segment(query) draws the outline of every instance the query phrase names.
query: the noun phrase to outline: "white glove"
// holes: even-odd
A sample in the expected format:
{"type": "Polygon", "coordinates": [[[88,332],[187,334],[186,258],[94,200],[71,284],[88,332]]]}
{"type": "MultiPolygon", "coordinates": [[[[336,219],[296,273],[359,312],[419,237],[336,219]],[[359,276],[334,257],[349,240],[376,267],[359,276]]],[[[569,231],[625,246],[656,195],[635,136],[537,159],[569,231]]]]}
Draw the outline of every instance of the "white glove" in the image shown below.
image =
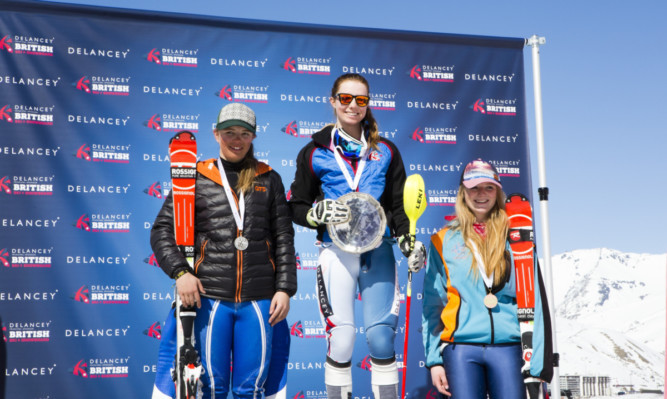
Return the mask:
{"type": "Polygon", "coordinates": [[[408,258],[408,267],[410,271],[416,273],[424,267],[426,259],[426,250],[424,245],[419,241],[415,241],[414,250],[410,254],[408,258]]]}
{"type": "Polygon", "coordinates": [[[350,218],[350,208],[346,205],[331,199],[324,199],[310,209],[307,214],[307,220],[312,226],[316,226],[320,224],[337,224],[347,222],[350,218]]]}

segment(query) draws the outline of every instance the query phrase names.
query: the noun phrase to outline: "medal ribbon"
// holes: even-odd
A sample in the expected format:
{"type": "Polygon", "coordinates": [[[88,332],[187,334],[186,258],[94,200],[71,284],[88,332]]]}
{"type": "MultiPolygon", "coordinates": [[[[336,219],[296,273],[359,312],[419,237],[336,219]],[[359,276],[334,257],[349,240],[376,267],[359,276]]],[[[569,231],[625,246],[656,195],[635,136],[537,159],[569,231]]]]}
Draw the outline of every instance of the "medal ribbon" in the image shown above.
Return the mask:
{"type": "Polygon", "coordinates": [[[231,208],[238,230],[241,231],[243,230],[244,215],[245,209],[244,194],[242,191],[240,194],[238,203],[237,203],[233,194],[222,163],[219,157],[217,160],[217,164],[223,185],[225,193],[231,208]]]}
{"type": "Polygon", "coordinates": [[[487,290],[490,294],[493,286],[494,272],[492,271],[490,276],[486,275],[485,265],[479,252],[477,247],[473,241],[469,239],[468,242],[473,250],[473,254],[476,260],[478,268],[482,276],[485,286],[487,290]]]}
{"type": "MultiPolygon", "coordinates": [[[[335,146],[333,149],[334,155],[339,167],[346,179],[349,187],[354,191],[357,191],[357,188],[365,167],[366,163],[367,144],[366,144],[363,132],[362,131],[362,136],[363,148],[360,154],[360,160],[353,180],[348,170],[344,161],[335,146]]],[[[331,138],[333,147],[334,138],[335,134],[338,129],[336,126],[332,131],[332,136],[331,138]]]]}

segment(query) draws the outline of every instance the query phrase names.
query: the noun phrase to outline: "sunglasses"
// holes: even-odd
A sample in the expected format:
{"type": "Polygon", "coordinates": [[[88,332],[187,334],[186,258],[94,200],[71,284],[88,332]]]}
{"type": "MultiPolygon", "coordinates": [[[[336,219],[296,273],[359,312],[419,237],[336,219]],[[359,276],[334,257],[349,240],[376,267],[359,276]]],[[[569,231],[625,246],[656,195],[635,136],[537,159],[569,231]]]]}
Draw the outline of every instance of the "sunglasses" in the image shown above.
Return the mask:
{"type": "Polygon", "coordinates": [[[345,93],[340,93],[336,95],[336,96],[342,105],[347,105],[351,104],[352,100],[355,100],[357,105],[361,107],[365,107],[368,105],[370,98],[369,96],[361,95],[353,95],[345,93]]]}

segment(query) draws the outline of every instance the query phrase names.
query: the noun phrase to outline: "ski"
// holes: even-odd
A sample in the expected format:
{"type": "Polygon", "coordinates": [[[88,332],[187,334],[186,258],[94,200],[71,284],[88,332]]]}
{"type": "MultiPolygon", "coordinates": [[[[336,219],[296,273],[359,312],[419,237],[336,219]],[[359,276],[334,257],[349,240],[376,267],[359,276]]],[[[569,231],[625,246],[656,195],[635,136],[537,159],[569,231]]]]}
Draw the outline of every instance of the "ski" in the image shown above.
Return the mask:
{"type": "MultiPolygon", "coordinates": [[[[193,268],[194,258],[194,207],[197,153],[196,137],[190,131],[180,131],[169,141],[170,171],[171,176],[175,239],[177,244],[184,255],[190,267],[193,268]]],[[[175,365],[172,375],[176,389],[176,399],[195,399],[199,380],[203,370],[199,357],[194,347],[193,334],[194,320],[197,314],[194,307],[187,308],[183,307],[177,292],[175,292],[176,304],[175,312],[177,327],[177,349],[175,357],[175,365]]]]}
{"type": "Polygon", "coordinates": [[[535,299],[535,289],[534,285],[535,279],[534,255],[535,251],[533,230],[532,209],[529,201],[523,194],[515,193],[508,196],[506,202],[506,210],[509,220],[509,227],[508,238],[513,256],[516,280],[517,304],[517,311],[520,328],[523,362],[522,372],[529,399],[535,399],[540,397],[541,388],[540,380],[530,376],[530,364],[533,350],[532,339],[534,323],[535,299]]]}

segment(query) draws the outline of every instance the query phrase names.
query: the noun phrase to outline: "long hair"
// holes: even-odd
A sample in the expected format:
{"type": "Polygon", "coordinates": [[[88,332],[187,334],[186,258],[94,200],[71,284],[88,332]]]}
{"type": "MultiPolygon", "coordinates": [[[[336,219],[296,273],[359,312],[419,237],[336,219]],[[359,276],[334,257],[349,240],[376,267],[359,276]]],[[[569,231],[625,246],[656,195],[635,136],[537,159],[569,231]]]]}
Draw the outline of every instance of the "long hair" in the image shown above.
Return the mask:
{"type": "MultiPolygon", "coordinates": [[[[377,123],[373,115],[369,104],[366,108],[366,114],[364,118],[361,122],[362,127],[369,132],[367,142],[370,148],[377,149],[377,144],[379,141],[379,132],[377,123]]],[[[340,76],[335,80],[331,92],[331,98],[334,98],[338,92],[342,83],[347,80],[351,80],[359,82],[365,85],[370,95],[370,87],[368,81],[361,75],[354,73],[348,73],[340,76]]]]}
{"type": "MultiPolygon", "coordinates": [[[[487,275],[494,273],[493,285],[499,285],[506,276],[506,242],[509,223],[505,208],[505,194],[499,187],[496,191],[496,203],[490,211],[486,223],[486,235],[483,239],[474,229],[475,216],[466,203],[464,186],[460,184],[458,192],[455,207],[456,218],[450,225],[453,230],[460,230],[467,248],[474,254],[474,250],[469,241],[473,241],[478,250],[485,265],[487,275]]],[[[480,277],[476,259],[472,256],[471,272],[476,278],[480,277]]]]}
{"type": "Polygon", "coordinates": [[[239,174],[239,177],[236,189],[240,193],[242,192],[247,194],[252,188],[256,175],[257,168],[258,164],[258,160],[254,157],[254,149],[253,144],[250,144],[250,147],[246,155],[241,162],[242,162],[242,168],[239,174]]]}

